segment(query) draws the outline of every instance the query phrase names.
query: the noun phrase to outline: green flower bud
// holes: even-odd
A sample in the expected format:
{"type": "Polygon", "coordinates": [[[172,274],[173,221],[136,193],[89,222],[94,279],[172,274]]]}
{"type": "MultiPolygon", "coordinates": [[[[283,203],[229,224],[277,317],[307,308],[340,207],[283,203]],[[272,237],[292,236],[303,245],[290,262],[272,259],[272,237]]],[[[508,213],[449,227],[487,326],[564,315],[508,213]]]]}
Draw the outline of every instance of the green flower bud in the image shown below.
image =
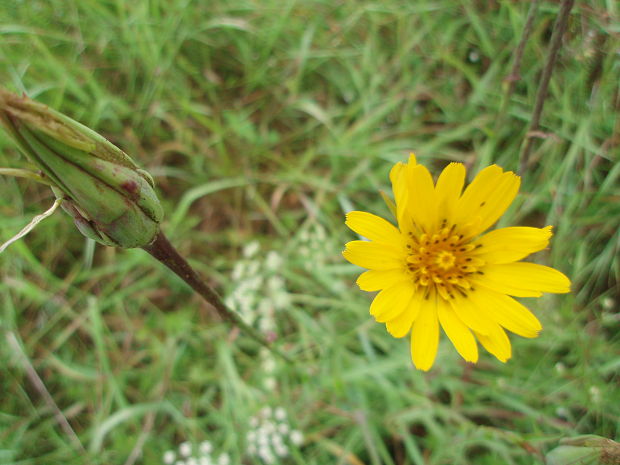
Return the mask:
{"type": "Polygon", "coordinates": [[[163,210],[154,190],[153,179],[144,171],[139,169],[130,157],[100,135],[70,118],[26,97],[20,97],[0,89],[0,121],[26,156],[35,164],[54,186],[52,190],[58,198],[63,198],[62,208],[72,216],[78,229],[86,236],[106,245],[129,248],[146,246],[156,238],[163,215],[163,210]]]}
{"type": "Polygon", "coordinates": [[[620,444],[609,439],[594,435],[583,435],[577,437],[561,439],[559,446],[547,453],[545,458],[547,465],[620,465],[620,444]]]}

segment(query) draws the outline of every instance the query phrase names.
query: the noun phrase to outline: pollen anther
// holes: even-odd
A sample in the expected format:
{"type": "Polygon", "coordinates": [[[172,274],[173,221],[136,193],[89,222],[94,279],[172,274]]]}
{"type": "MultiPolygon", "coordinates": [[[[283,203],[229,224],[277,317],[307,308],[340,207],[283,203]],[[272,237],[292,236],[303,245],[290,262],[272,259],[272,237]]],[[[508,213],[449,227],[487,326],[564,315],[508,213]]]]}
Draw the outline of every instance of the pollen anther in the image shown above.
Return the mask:
{"type": "Polygon", "coordinates": [[[484,261],[468,254],[477,247],[471,243],[461,242],[464,236],[458,233],[459,228],[455,225],[448,226],[447,222],[442,222],[439,231],[412,235],[407,244],[407,267],[414,283],[427,288],[428,292],[435,291],[437,295],[446,300],[453,298],[454,292],[464,293],[472,287],[468,277],[477,272],[484,265],[484,261]]]}

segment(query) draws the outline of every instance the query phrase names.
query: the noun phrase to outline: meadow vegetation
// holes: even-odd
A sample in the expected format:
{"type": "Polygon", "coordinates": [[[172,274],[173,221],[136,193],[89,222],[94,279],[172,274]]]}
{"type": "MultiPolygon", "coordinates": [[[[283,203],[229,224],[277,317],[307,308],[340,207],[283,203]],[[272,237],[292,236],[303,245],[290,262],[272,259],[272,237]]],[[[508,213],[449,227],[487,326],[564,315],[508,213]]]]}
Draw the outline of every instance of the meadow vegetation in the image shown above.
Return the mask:
{"type": "MultiPolygon", "coordinates": [[[[485,352],[476,366],[464,363],[443,335],[436,364],[428,374],[412,368],[407,340],[394,340],[368,313],[370,297],[353,283],[360,270],[342,259],[343,244],[355,237],[344,225],[344,213],[357,208],[390,217],[379,191],[389,192],[388,171],[412,151],[435,175],[451,160],[466,163],[470,175],[492,162],[517,171],[559,3],[541,0],[513,92],[507,93],[507,84],[528,11],[529,1],[363,0],[352,2],[277,0],[17,0],[0,2],[0,84],[56,108],[107,136],[154,176],[166,215],[163,227],[172,242],[230,303],[295,361],[291,364],[273,356],[220,320],[185,284],[140,249],[122,250],[96,245],[79,234],[67,215],[58,212],[0,256],[0,464],[160,464],[166,451],[208,440],[217,454],[229,454],[231,463],[267,463],[249,450],[253,419],[267,408],[286,413],[287,428],[301,433],[273,463],[307,465],[537,464],[564,437],[590,433],[617,440],[620,435],[619,247],[620,243],[620,7],[612,0],[576,2],[553,75],[530,161],[522,176],[521,193],[500,224],[555,225],[551,248],[533,259],[563,271],[574,282],[572,294],[525,300],[545,326],[536,340],[512,336],[513,358],[504,365],[485,352]]],[[[0,176],[0,243],[53,203],[51,190],[28,181],[0,176]]],[[[27,163],[4,133],[0,131],[0,167],[24,167],[27,163]]]]}

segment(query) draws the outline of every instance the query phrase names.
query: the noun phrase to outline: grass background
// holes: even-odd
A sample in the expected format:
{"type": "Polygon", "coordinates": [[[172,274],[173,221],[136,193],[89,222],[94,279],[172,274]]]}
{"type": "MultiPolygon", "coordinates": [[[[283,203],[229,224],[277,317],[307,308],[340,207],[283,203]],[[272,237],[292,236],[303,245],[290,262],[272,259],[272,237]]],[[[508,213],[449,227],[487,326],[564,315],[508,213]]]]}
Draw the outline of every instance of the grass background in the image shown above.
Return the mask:
{"type": "MultiPolygon", "coordinates": [[[[182,0],[0,0],[0,83],[15,92],[25,92],[103,133],[154,175],[166,213],[164,229],[175,244],[224,295],[232,294],[239,283],[230,276],[245,244],[260,242],[257,276],[264,272],[260,257],[273,249],[283,257],[281,272],[290,300],[289,308],[275,314],[277,344],[295,358],[294,366],[276,360],[274,389],[263,388],[264,371],[255,345],[219,321],[187,287],[140,250],[117,250],[87,243],[64,214],[56,214],[0,256],[0,464],[158,464],[164,452],[185,441],[211,440],[216,450],[231,453],[232,463],[262,463],[245,455],[248,419],[264,406],[282,406],[306,439],[281,464],[538,464],[560,438],[589,432],[617,440],[620,433],[618,278],[620,233],[619,8],[613,0],[577,1],[552,80],[542,119],[543,136],[537,143],[519,195],[502,224],[555,225],[552,249],[534,258],[564,271],[573,281],[573,294],[528,301],[546,330],[534,341],[511,336],[515,355],[505,366],[485,352],[477,366],[466,366],[443,336],[436,366],[426,375],[411,368],[407,341],[393,339],[367,313],[370,298],[353,284],[359,270],[341,259],[342,244],[354,236],[343,225],[345,211],[359,209],[388,214],[377,191],[388,188],[388,169],[412,150],[435,174],[449,161],[465,162],[471,173],[492,162],[516,170],[559,3],[542,0],[514,93],[505,99],[506,82],[530,2],[420,0],[416,1],[182,0]],[[79,438],[80,447],[57,424],[54,413],[26,374],[31,364],[79,438]]],[[[0,240],[6,240],[53,201],[50,190],[22,180],[0,178],[0,240]]],[[[22,167],[26,162],[0,132],[0,166],[22,167]]]]}

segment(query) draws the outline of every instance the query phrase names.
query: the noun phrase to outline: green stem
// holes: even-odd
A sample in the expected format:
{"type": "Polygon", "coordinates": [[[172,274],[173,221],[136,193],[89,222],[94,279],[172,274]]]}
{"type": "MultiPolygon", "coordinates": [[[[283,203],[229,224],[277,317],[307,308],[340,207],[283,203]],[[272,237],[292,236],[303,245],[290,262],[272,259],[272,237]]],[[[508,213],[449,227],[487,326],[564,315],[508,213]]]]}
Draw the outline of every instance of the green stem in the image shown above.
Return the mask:
{"type": "Polygon", "coordinates": [[[32,171],[23,169],[7,168],[0,168],[0,175],[4,175],[29,179],[50,186],[55,186],[51,182],[37,173],[32,171]]]}
{"type": "Polygon", "coordinates": [[[238,314],[229,309],[223,302],[219,295],[210,287],[204,282],[198,274],[178,252],[167,239],[163,232],[160,231],[154,241],[143,249],[170,269],[182,279],[208,303],[215,308],[221,318],[240,328],[257,342],[265,347],[291,364],[293,362],[290,358],[270,345],[258,331],[243,321],[238,314]]]}

